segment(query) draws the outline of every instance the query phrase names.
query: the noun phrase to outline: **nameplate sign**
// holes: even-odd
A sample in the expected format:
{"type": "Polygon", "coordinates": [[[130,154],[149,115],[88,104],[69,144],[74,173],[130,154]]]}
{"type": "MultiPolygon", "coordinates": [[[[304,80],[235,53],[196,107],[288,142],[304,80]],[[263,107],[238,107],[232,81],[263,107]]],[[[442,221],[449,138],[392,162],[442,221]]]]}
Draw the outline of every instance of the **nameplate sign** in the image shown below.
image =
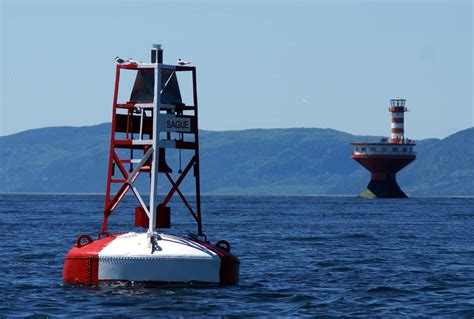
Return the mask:
{"type": "Polygon", "coordinates": [[[158,127],[159,131],[164,132],[191,132],[191,118],[187,117],[178,117],[174,115],[168,114],[160,114],[158,118],[158,127]]]}

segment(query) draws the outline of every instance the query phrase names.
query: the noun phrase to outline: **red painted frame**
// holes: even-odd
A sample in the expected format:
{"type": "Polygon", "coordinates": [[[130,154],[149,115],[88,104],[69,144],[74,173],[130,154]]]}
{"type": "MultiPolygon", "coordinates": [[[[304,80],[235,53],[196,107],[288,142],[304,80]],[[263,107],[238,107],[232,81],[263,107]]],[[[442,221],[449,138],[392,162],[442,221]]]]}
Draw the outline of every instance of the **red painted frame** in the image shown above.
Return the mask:
{"type": "MultiPolygon", "coordinates": [[[[133,70],[145,69],[136,64],[128,64],[122,65],[118,64],[116,68],[113,102],[112,115],[111,136],[109,154],[109,163],[107,177],[107,181],[103,224],[101,232],[99,234],[99,238],[103,235],[108,235],[107,229],[109,217],[131,187],[127,182],[129,175],[123,164],[131,162],[131,158],[120,158],[115,149],[146,149],[147,145],[132,145],[132,139],[129,133],[129,119],[132,114],[135,103],[118,103],[118,97],[120,77],[120,73],[122,69],[133,70]],[[115,138],[116,134],[116,119],[117,111],[121,109],[127,109],[127,126],[125,134],[125,140],[119,140],[115,138]],[[121,184],[119,189],[115,194],[111,194],[112,184],[121,184]],[[123,178],[117,178],[114,173],[114,166],[116,164],[123,178]]],[[[197,235],[202,237],[203,233],[202,228],[200,191],[199,146],[198,113],[197,88],[196,68],[192,66],[175,66],[175,71],[188,71],[192,72],[193,106],[180,106],[181,110],[194,110],[194,120],[196,124],[191,133],[195,136],[194,142],[176,142],[176,149],[181,149],[194,150],[194,155],[176,181],[174,181],[169,173],[164,173],[171,185],[171,187],[166,197],[161,203],[164,207],[168,204],[175,192],[177,193],[192,216],[196,221],[198,230],[197,235]],[[196,205],[195,211],[191,206],[179,188],[179,186],[186,177],[194,165],[196,205]]],[[[132,183],[137,179],[141,172],[139,171],[131,181],[132,183]]],[[[154,67],[144,67],[147,69],[154,69],[154,67]]]]}

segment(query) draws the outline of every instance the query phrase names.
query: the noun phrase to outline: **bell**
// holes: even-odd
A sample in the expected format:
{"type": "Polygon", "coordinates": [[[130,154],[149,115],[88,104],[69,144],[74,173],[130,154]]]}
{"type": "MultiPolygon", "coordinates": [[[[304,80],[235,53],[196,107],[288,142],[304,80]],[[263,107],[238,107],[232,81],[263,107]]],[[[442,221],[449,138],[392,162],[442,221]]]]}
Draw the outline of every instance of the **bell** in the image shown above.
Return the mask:
{"type": "Polygon", "coordinates": [[[166,162],[165,149],[163,148],[159,148],[158,165],[158,171],[162,173],[172,173],[172,169],[168,166],[166,162]]]}

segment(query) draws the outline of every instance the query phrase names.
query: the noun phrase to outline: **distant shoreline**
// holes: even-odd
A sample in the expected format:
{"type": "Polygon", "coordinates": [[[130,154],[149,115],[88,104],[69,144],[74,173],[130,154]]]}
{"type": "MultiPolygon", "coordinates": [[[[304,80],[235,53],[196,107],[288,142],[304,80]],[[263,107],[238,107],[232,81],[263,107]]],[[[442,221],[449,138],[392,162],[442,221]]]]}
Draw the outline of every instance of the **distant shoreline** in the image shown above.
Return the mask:
{"type": "MultiPolygon", "coordinates": [[[[200,143],[201,192],[209,196],[286,196],[339,197],[356,196],[365,188],[370,179],[370,173],[350,158],[353,150],[351,143],[355,141],[379,141],[379,136],[357,136],[331,129],[301,129],[271,129],[219,132],[202,132],[200,143]]],[[[19,194],[80,194],[95,195],[105,193],[105,178],[109,161],[110,125],[104,124],[92,127],[74,128],[52,128],[35,130],[12,136],[0,138],[0,157],[4,161],[0,170],[0,193],[19,194]]],[[[417,141],[416,151],[419,157],[410,166],[400,172],[397,178],[399,184],[409,197],[426,198],[474,196],[474,138],[474,128],[461,131],[442,140],[432,139],[417,141]]],[[[179,162],[178,153],[170,151],[166,155],[167,164],[178,172],[179,162]]],[[[149,180],[139,179],[137,187],[144,190],[148,188],[149,180]]],[[[184,192],[192,192],[192,188],[185,182],[180,189],[184,192]]],[[[167,191],[160,187],[158,191],[167,191]]]]}

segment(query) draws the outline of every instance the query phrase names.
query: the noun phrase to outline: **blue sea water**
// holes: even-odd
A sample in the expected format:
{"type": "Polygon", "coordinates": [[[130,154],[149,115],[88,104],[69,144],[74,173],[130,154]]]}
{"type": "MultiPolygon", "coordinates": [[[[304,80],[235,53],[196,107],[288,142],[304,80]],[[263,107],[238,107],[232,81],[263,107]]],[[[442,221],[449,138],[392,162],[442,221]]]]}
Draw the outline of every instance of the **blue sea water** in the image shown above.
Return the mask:
{"type": "MultiPolygon", "coordinates": [[[[203,196],[204,229],[211,241],[225,239],[231,242],[233,251],[241,260],[240,285],[228,287],[187,285],[161,286],[133,283],[102,284],[94,287],[71,287],[62,283],[63,258],[79,234],[98,234],[102,221],[103,195],[0,195],[0,315],[8,317],[23,316],[109,317],[237,315],[288,316],[387,317],[438,317],[474,318],[474,198],[430,198],[387,200],[371,200],[345,197],[289,197],[203,196]]],[[[131,196],[110,220],[111,231],[132,231],[134,202],[131,196]]],[[[172,212],[173,233],[183,234],[196,229],[184,206],[177,205],[172,212]]]]}

